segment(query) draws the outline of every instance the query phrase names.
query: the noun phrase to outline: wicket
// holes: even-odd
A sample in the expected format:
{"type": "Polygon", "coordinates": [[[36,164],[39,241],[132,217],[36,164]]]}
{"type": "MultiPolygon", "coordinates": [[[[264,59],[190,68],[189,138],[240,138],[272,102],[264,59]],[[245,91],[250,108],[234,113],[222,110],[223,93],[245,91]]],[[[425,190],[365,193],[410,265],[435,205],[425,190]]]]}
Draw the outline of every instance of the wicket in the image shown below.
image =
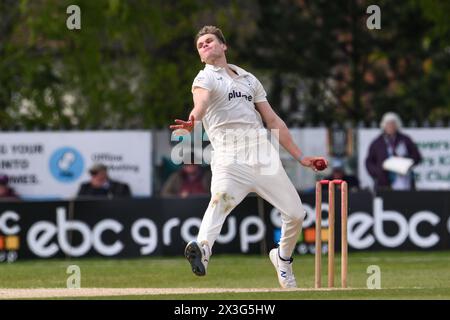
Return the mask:
{"type": "Polygon", "coordinates": [[[341,185],[341,288],[347,288],[347,273],[348,255],[347,232],[348,198],[348,189],[347,182],[342,180],[321,180],[316,182],[316,211],[315,234],[315,288],[321,288],[321,256],[322,252],[321,247],[322,243],[321,238],[322,206],[322,185],[328,185],[328,201],[329,205],[328,224],[328,288],[334,287],[334,255],[335,251],[334,247],[335,243],[335,185],[341,185]]]}

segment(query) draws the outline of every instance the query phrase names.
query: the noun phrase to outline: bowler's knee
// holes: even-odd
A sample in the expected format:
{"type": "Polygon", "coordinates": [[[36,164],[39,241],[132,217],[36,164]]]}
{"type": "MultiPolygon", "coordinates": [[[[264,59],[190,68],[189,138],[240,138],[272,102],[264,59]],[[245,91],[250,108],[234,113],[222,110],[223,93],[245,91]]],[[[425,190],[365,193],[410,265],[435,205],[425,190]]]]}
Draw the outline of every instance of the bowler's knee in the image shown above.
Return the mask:
{"type": "Polygon", "coordinates": [[[304,206],[297,206],[288,211],[287,214],[287,215],[292,222],[300,223],[303,222],[306,216],[306,212],[303,207],[304,206]]]}
{"type": "Polygon", "coordinates": [[[235,201],[235,197],[228,192],[224,191],[219,191],[217,192],[213,192],[213,194],[210,202],[210,206],[214,208],[218,207],[219,208],[220,208],[223,213],[227,213],[233,209],[236,205],[235,201]]]}

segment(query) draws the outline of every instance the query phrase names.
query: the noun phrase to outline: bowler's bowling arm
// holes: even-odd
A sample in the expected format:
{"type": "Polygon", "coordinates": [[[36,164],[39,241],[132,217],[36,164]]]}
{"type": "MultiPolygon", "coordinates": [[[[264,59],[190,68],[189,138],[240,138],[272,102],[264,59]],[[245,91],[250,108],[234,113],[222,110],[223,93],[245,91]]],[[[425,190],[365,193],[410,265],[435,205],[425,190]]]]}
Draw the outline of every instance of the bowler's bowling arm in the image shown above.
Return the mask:
{"type": "Polygon", "coordinates": [[[267,129],[276,129],[275,134],[279,133],[278,134],[279,143],[297,160],[303,155],[301,150],[295,143],[284,121],[275,113],[270,104],[266,101],[262,102],[255,103],[257,111],[261,114],[262,119],[266,125],[267,129]]]}

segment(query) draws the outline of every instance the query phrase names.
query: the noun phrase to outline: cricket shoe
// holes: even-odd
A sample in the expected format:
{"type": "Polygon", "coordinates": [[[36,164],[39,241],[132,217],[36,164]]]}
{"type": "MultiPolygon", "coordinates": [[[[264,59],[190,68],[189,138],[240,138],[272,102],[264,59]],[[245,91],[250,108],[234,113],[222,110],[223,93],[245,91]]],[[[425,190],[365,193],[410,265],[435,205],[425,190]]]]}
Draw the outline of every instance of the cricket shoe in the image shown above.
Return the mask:
{"type": "Polygon", "coordinates": [[[187,245],[185,249],[185,256],[189,262],[192,270],[195,275],[200,276],[205,276],[206,274],[208,264],[211,253],[209,246],[205,240],[200,243],[196,241],[190,241],[187,245]]]}
{"type": "Polygon", "coordinates": [[[296,288],[297,286],[296,280],[292,270],[292,266],[293,258],[286,260],[282,259],[279,255],[278,249],[275,248],[270,251],[269,255],[270,259],[276,270],[278,278],[279,283],[282,288],[296,288]]]}

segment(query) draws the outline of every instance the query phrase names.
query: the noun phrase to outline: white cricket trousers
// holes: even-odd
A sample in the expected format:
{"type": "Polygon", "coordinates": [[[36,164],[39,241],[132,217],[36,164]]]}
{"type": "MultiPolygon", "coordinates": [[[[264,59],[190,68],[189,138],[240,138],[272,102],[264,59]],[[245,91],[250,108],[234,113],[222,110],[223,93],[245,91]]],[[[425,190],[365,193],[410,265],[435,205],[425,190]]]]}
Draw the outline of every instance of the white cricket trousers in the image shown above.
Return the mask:
{"type": "Polygon", "coordinates": [[[287,259],[291,257],[296,245],[302,226],[306,214],[297,191],[284,170],[277,152],[276,157],[272,157],[271,169],[267,169],[267,165],[258,164],[254,165],[235,163],[224,164],[219,157],[215,158],[211,164],[212,173],[211,190],[211,199],[202,221],[197,239],[198,243],[207,240],[211,250],[220,232],[227,216],[250,192],[254,192],[270,203],[280,211],[282,221],[281,236],[279,244],[280,255],[287,259]]]}

